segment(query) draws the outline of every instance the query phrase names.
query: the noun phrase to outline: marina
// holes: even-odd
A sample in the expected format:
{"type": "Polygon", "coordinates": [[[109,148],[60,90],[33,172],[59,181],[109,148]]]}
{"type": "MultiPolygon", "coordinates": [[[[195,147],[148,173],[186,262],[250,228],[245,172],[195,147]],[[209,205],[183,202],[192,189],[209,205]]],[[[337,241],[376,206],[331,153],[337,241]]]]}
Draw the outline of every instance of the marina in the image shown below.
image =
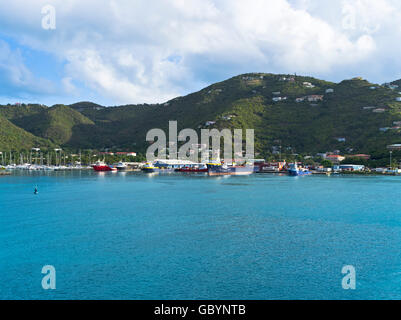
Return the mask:
{"type": "Polygon", "coordinates": [[[0,167],[0,175],[7,175],[14,171],[71,171],[92,170],[96,172],[135,172],[156,173],[165,173],[208,174],[209,176],[230,175],[272,174],[288,175],[293,176],[304,176],[313,175],[330,176],[334,174],[374,175],[401,176],[401,169],[393,168],[380,168],[370,169],[363,166],[355,165],[337,165],[330,168],[319,166],[306,166],[300,162],[289,163],[285,162],[279,162],[267,163],[262,161],[240,165],[227,165],[222,162],[211,162],[197,163],[189,161],[177,160],[159,160],[151,162],[120,162],[111,164],[107,164],[104,160],[99,160],[92,164],[88,165],[83,164],[67,165],[41,165],[28,163],[20,164],[11,164],[0,167]]]}

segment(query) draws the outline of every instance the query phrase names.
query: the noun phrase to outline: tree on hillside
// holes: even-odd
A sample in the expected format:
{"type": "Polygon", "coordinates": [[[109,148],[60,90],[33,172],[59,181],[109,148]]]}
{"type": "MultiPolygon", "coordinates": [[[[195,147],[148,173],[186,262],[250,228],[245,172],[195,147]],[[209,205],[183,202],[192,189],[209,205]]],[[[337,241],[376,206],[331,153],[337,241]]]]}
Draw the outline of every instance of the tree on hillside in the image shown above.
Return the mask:
{"type": "Polygon", "coordinates": [[[331,161],[327,160],[323,160],[322,162],[321,160],[321,165],[325,168],[329,168],[333,167],[333,163],[331,161]]]}
{"type": "Polygon", "coordinates": [[[365,159],[352,157],[349,157],[342,161],[342,163],[347,164],[360,165],[369,166],[369,161],[365,159]]]}

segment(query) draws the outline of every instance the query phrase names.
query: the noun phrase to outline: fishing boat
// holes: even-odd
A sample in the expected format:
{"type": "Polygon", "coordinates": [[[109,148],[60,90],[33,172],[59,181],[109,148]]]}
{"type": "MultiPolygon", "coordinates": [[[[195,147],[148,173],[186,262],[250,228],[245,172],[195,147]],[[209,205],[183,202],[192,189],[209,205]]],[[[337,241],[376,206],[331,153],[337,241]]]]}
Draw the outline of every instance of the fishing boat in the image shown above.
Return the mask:
{"type": "Polygon", "coordinates": [[[254,171],[254,166],[249,165],[241,166],[230,166],[225,164],[213,163],[209,163],[207,164],[208,170],[208,175],[211,176],[232,175],[250,175],[255,172],[254,171]]]}
{"type": "Polygon", "coordinates": [[[295,164],[291,164],[289,169],[288,170],[288,174],[291,176],[299,176],[310,175],[311,173],[308,169],[304,168],[299,168],[297,164],[298,163],[293,163],[295,164]]]}
{"type": "Polygon", "coordinates": [[[98,172],[102,172],[117,171],[117,168],[113,167],[112,167],[108,165],[103,161],[97,161],[95,165],[92,166],[94,170],[98,172]]]}

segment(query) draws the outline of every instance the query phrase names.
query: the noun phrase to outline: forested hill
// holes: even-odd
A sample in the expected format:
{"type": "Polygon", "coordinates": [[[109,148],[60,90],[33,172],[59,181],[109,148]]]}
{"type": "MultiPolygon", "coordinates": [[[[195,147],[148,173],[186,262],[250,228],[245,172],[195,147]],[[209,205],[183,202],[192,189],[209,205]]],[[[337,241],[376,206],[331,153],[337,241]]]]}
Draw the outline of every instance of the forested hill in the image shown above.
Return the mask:
{"type": "Polygon", "coordinates": [[[360,78],[334,83],[309,77],[255,73],[241,75],[210,86],[198,92],[174,99],[165,103],[150,105],[146,104],[106,107],[89,102],[82,102],[67,106],[57,105],[50,107],[39,105],[14,105],[0,106],[0,151],[18,150],[40,147],[44,148],[58,146],[74,150],[81,149],[111,149],[143,152],[148,145],[145,140],[146,132],[153,128],[167,129],[169,120],[177,120],[179,128],[192,128],[198,130],[202,128],[255,128],[256,150],[263,155],[271,152],[274,146],[280,145],[294,153],[314,153],[336,150],[369,153],[379,150],[385,150],[387,145],[401,142],[401,102],[397,101],[401,90],[401,80],[385,85],[373,84],[360,78]]]}

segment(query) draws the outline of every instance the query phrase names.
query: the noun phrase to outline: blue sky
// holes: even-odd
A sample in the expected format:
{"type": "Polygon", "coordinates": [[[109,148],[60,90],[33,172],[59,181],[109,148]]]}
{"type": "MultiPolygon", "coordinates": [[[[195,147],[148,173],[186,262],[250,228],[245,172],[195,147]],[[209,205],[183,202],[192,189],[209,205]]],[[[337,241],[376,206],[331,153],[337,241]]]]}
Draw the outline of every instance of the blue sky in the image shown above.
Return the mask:
{"type": "Polygon", "coordinates": [[[208,85],[242,73],[253,72],[296,73],[337,81],[360,75],[377,84],[401,78],[401,61],[398,57],[401,50],[401,2],[393,0],[246,0],[156,0],[150,1],[134,0],[71,0],[33,1],[13,0],[13,2],[0,1],[0,103],[33,102],[51,105],[57,103],[69,104],[79,101],[91,101],[105,105],[115,105],[133,103],[162,103],[172,98],[198,90],[208,85]],[[55,9],[55,29],[47,30],[42,27],[42,20],[49,18],[41,9],[50,3],[55,9]]]}

